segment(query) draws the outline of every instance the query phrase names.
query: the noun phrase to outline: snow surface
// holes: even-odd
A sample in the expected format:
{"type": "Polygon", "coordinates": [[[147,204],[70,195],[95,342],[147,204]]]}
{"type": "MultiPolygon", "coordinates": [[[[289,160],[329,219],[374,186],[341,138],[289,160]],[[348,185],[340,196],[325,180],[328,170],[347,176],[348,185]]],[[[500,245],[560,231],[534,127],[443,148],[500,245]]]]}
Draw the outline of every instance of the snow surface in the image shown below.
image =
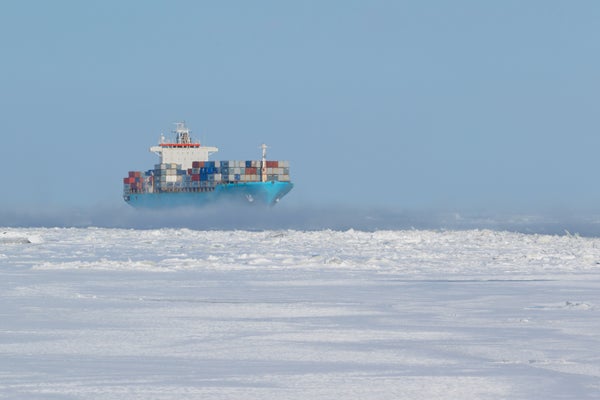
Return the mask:
{"type": "Polygon", "coordinates": [[[600,398],[600,239],[473,230],[465,231],[208,231],[180,229],[153,230],[10,228],[0,238],[0,398],[15,399],[319,399],[342,398],[379,399],[595,399],[600,398]]]}

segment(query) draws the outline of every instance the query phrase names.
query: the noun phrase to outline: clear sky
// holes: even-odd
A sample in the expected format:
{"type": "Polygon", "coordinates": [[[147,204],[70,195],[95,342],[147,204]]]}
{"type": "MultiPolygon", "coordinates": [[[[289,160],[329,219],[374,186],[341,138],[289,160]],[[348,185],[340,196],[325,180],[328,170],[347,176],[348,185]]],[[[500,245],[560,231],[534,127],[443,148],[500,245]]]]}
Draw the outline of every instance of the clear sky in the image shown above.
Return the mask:
{"type": "Polygon", "coordinates": [[[600,210],[599,162],[600,144],[600,1],[121,1],[105,0],[96,2],[66,1],[6,1],[0,7],[0,110],[3,207],[122,206],[122,178],[130,170],[148,170],[157,160],[148,150],[175,121],[185,120],[197,139],[221,149],[214,159],[257,159],[260,143],[270,145],[269,159],[289,159],[295,188],[284,201],[289,204],[381,206],[414,209],[534,210],[558,208],[600,210]]]}

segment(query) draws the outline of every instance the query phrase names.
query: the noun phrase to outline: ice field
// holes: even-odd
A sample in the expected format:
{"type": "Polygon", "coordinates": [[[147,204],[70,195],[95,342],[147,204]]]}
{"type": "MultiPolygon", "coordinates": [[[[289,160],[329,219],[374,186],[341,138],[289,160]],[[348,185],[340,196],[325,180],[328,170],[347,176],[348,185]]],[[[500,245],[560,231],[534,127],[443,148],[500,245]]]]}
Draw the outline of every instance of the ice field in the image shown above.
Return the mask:
{"type": "Polygon", "coordinates": [[[600,239],[568,235],[556,236],[502,232],[487,230],[441,231],[414,230],[396,231],[199,231],[184,229],[137,230],[98,228],[6,228],[0,232],[0,398],[9,399],[459,399],[600,399],[600,239]]]}

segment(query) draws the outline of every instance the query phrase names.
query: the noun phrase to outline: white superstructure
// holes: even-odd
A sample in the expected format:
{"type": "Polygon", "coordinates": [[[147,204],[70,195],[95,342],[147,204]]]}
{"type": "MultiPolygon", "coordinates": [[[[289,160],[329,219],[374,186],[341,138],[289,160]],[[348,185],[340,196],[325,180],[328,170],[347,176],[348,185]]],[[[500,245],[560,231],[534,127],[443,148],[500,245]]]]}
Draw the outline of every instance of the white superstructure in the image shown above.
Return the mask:
{"type": "Polygon", "coordinates": [[[164,136],[162,136],[159,145],[150,147],[150,151],[156,153],[161,159],[161,163],[171,163],[180,164],[182,169],[187,169],[192,168],[192,161],[208,161],[210,155],[219,151],[216,147],[203,146],[199,143],[193,143],[191,139],[190,132],[183,122],[177,122],[175,131],[176,137],[175,143],[165,142],[164,136]]]}

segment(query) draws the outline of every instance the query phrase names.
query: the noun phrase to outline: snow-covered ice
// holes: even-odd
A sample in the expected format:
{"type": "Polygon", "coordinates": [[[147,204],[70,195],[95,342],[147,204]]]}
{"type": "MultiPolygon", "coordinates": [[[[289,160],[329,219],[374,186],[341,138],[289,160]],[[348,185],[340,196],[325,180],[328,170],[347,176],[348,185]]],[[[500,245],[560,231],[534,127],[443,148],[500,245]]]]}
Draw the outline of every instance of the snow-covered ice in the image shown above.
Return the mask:
{"type": "Polygon", "coordinates": [[[571,236],[552,236],[479,230],[457,231],[199,231],[183,229],[131,230],[96,228],[6,228],[0,238],[0,399],[198,399],[203,398],[252,399],[327,399],[331,398],[406,399],[600,399],[600,239],[571,236]]]}

